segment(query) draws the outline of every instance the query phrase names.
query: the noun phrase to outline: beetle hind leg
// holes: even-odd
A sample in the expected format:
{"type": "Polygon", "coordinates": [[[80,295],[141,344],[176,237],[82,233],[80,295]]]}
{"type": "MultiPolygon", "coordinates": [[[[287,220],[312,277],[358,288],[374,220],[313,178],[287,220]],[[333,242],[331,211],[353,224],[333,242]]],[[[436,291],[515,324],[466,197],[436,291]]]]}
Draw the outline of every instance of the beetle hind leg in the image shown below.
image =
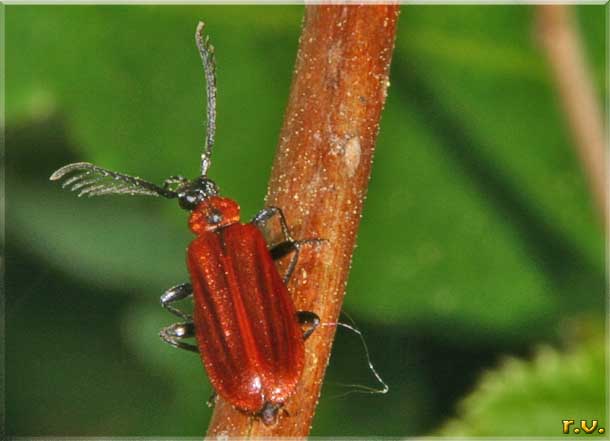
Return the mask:
{"type": "Polygon", "coordinates": [[[297,311],[297,319],[298,321],[304,329],[303,334],[303,339],[307,340],[319,325],[320,323],[320,319],[318,315],[313,312],[309,311],[297,311]]]}
{"type": "Polygon", "coordinates": [[[159,334],[160,338],[165,342],[174,347],[194,352],[199,352],[198,346],[183,342],[183,339],[194,337],[195,333],[194,324],[191,322],[184,322],[182,323],[176,323],[162,329],[159,334]]]}

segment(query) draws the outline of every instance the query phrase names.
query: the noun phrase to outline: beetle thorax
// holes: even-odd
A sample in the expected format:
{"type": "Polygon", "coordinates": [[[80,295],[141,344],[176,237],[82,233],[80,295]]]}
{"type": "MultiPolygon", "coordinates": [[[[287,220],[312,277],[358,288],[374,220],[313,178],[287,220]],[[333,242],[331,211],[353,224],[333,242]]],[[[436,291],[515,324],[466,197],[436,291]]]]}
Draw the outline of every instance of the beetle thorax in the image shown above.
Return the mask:
{"type": "Polygon", "coordinates": [[[196,234],[213,231],[227,226],[234,223],[239,222],[240,209],[238,204],[234,200],[217,196],[211,196],[202,201],[191,213],[189,220],[189,228],[196,234]]]}

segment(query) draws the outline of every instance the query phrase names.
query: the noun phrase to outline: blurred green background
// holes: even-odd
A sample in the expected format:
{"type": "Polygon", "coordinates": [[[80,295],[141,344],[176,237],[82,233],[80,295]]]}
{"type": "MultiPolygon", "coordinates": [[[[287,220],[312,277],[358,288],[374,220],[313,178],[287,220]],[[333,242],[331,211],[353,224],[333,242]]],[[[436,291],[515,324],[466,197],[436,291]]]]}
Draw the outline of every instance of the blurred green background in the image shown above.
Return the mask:
{"type": "MultiPolygon", "coordinates": [[[[561,419],[598,419],[605,428],[605,284],[604,237],[555,91],[550,69],[534,34],[534,6],[404,6],[400,17],[389,92],[345,304],[367,339],[374,364],[391,388],[387,396],[348,394],[334,383],[374,383],[356,337],[339,331],[312,435],[561,435],[561,419]]],[[[192,6],[6,6],[6,428],[9,435],[103,435],[198,436],[204,433],[211,410],[204,405],[211,391],[199,358],[161,343],[157,330],[175,320],[158,306],[158,296],[169,286],[187,280],[183,253],[191,237],[184,212],[172,201],[121,197],[78,199],[47,181],[52,171],[68,162],[87,161],[159,182],[173,174],[196,176],[203,139],[204,81],[193,37],[197,19],[205,20],[218,56],[218,131],[211,175],[225,194],[239,201],[246,220],[261,207],[289,90],[303,12],[303,6],[192,6]]],[[[605,38],[607,5],[575,7],[600,102],[607,100],[605,38]]]]}

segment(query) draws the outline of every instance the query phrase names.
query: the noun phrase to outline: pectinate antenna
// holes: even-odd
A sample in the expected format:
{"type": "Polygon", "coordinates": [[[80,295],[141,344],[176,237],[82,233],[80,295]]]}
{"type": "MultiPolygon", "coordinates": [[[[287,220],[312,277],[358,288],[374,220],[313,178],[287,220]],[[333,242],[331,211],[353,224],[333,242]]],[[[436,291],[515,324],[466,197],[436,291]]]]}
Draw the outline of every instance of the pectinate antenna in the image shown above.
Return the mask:
{"type": "Polygon", "coordinates": [[[203,65],[206,80],[207,112],[207,118],[205,144],[203,152],[201,156],[201,175],[206,176],[209,167],[211,163],[211,154],[215,139],[216,101],[216,83],[215,66],[214,47],[210,44],[208,36],[203,34],[206,25],[200,21],[197,26],[195,37],[197,46],[203,65]]]}
{"type": "Polygon", "coordinates": [[[137,177],[135,177],[112,171],[86,162],[80,162],[67,165],[57,170],[51,175],[50,180],[54,181],[66,178],[62,183],[62,187],[74,191],[78,191],[78,196],[98,196],[112,194],[144,195],[155,196],[160,196],[168,198],[175,198],[178,196],[177,192],[167,187],[171,184],[167,180],[165,185],[161,187],[137,177]]]}

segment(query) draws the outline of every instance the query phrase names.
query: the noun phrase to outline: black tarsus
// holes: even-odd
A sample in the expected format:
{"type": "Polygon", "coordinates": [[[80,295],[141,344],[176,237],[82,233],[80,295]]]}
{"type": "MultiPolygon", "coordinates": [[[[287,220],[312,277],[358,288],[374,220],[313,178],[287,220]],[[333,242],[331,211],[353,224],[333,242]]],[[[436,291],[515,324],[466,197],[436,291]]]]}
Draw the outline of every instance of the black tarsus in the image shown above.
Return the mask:
{"type": "Polygon", "coordinates": [[[280,224],[285,241],[294,242],[294,240],[291,235],[289,229],[285,216],[281,208],[273,206],[262,208],[255,216],[250,222],[256,224],[259,228],[263,228],[267,221],[269,221],[273,216],[278,215],[280,220],[280,224]]]}
{"type": "Polygon", "coordinates": [[[175,286],[165,291],[160,298],[161,305],[171,313],[185,320],[185,322],[177,323],[173,324],[162,329],[159,334],[162,340],[174,347],[187,350],[194,352],[199,352],[198,346],[182,342],[181,340],[195,336],[195,329],[192,320],[192,316],[171,305],[172,303],[189,298],[193,295],[192,285],[189,283],[184,283],[175,286]]]}

